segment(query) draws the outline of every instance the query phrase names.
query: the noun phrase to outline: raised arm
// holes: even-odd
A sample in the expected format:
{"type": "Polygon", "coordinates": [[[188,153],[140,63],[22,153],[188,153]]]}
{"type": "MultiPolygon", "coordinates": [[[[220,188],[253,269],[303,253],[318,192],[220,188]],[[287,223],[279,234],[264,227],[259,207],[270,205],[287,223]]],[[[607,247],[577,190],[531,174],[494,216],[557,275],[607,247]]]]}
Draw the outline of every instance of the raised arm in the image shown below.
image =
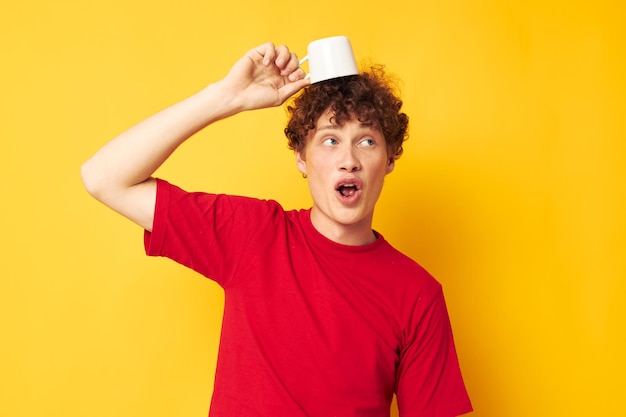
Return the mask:
{"type": "Polygon", "coordinates": [[[298,66],[298,58],[284,46],[275,47],[269,42],[249,51],[233,66],[225,78],[212,84],[190,97],[152,116],[126,131],[105,145],[82,166],[81,173],[85,187],[94,198],[148,230],[152,228],[156,195],[156,184],[151,176],[176,148],[195,133],[212,123],[243,111],[264,108],[281,105],[289,97],[309,83],[304,77],[304,72],[298,66]]]}

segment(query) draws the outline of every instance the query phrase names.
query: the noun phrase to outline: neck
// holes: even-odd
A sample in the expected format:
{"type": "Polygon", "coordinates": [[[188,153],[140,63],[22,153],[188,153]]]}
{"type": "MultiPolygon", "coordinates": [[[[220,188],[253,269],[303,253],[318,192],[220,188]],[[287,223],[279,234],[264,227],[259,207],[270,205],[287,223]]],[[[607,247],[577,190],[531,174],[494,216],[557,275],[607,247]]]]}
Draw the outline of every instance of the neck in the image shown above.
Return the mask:
{"type": "Polygon", "coordinates": [[[318,211],[314,206],[311,211],[311,221],[315,229],[321,234],[330,240],[340,244],[351,246],[362,246],[374,242],[377,238],[372,229],[372,218],[367,218],[355,223],[349,224],[344,224],[335,222],[329,219],[318,211]]]}

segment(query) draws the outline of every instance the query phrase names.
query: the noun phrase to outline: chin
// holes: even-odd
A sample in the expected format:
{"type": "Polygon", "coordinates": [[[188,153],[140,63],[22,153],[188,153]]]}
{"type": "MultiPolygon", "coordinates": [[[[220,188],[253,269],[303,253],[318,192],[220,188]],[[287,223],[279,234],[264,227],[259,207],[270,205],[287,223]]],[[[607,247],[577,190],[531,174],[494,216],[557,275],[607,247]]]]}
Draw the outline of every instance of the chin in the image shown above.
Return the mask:
{"type": "Polygon", "coordinates": [[[342,225],[347,226],[352,226],[363,223],[368,217],[359,213],[338,213],[334,218],[335,222],[342,225]]]}

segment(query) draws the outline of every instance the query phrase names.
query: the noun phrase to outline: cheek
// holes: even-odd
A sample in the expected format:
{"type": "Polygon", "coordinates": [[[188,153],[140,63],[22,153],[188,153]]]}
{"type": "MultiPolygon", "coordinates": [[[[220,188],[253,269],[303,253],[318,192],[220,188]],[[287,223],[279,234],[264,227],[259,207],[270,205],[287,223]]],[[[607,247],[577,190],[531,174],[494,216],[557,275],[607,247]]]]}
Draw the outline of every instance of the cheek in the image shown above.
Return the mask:
{"type": "Polygon", "coordinates": [[[307,162],[308,169],[316,171],[322,173],[328,174],[334,165],[332,160],[332,156],[328,154],[317,153],[316,155],[309,155],[311,156],[307,162]]]}
{"type": "Polygon", "coordinates": [[[377,165],[375,169],[372,170],[372,175],[369,180],[374,184],[376,184],[376,188],[380,189],[383,185],[386,176],[391,170],[390,166],[386,160],[385,162],[377,165]]]}
{"type": "Polygon", "coordinates": [[[395,166],[395,160],[391,159],[387,162],[385,169],[385,174],[389,174],[390,173],[394,170],[395,166]]]}

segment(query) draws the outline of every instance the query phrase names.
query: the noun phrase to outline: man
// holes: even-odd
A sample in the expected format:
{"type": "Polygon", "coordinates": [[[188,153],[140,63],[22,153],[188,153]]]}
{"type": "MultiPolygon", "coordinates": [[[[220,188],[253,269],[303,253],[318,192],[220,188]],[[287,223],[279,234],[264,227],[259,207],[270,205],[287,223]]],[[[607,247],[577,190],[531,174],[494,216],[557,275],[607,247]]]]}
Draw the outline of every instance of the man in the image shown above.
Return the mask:
{"type": "Polygon", "coordinates": [[[147,254],[167,256],[218,282],[225,290],[225,308],[214,391],[210,413],[212,417],[257,416],[388,417],[395,392],[401,416],[450,417],[472,411],[459,369],[441,286],[420,266],[396,250],[371,228],[374,209],[386,175],[392,171],[406,135],[408,118],[400,112],[401,102],[374,72],[309,85],[295,55],[285,47],[267,43],[251,50],[234,65],[226,77],[187,99],[138,124],[111,141],[81,167],[86,189],[96,198],[144,228],[147,254]],[[301,89],[302,93],[294,102],[286,133],[295,152],[298,169],[307,177],[314,204],[310,210],[284,211],[277,202],[240,197],[188,192],[150,176],[182,142],[209,124],[243,111],[280,105],[301,89]]]}

